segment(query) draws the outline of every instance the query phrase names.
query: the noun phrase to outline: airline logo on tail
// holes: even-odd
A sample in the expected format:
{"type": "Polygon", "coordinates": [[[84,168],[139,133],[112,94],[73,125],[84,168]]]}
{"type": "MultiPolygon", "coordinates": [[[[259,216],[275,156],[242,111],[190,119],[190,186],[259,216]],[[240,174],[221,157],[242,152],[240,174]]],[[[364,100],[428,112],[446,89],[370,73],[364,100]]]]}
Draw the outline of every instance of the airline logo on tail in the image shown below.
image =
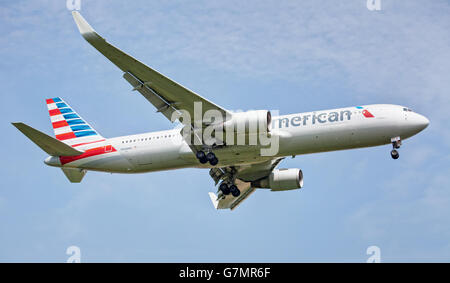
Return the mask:
{"type": "Polygon", "coordinates": [[[56,139],[57,139],[72,146],[76,146],[93,142],[105,140],[98,133],[65,102],[61,98],[57,97],[56,98],[46,99],[48,109],[56,139]]]}
{"type": "Polygon", "coordinates": [[[94,129],[77,113],[64,101],[59,97],[49,99],[46,99],[48,109],[56,139],[74,147],[91,144],[94,147],[85,148],[83,153],[79,155],[69,156],[60,156],[59,158],[62,165],[78,160],[103,154],[115,152],[116,150],[112,145],[103,143],[99,145],[94,145],[94,143],[107,141],[94,129]]]}

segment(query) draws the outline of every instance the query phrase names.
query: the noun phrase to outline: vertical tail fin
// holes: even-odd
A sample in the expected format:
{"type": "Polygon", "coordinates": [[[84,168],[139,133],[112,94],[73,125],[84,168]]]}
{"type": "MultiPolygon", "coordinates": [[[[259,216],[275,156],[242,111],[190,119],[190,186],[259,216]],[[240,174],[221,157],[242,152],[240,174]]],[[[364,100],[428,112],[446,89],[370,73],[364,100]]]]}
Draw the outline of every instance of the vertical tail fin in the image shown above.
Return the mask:
{"type": "Polygon", "coordinates": [[[46,99],[46,101],[55,136],[57,139],[71,146],[76,146],[104,140],[104,138],[94,129],[65,102],[59,97],[46,99]]]}

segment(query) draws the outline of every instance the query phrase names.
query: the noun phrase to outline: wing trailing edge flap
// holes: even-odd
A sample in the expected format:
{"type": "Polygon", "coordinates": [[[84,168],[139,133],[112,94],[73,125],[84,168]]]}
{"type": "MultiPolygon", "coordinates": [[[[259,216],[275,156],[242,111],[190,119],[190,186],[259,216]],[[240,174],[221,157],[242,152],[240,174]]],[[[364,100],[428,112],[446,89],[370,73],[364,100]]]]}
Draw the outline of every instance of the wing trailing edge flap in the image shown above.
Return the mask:
{"type": "Polygon", "coordinates": [[[172,116],[173,112],[178,112],[173,106],[174,103],[169,102],[164,99],[148,86],[148,83],[141,81],[129,72],[125,72],[123,76],[125,80],[129,82],[132,85],[133,89],[138,91],[152,104],[157,108],[157,112],[161,113],[168,119],[172,121],[172,116]]]}

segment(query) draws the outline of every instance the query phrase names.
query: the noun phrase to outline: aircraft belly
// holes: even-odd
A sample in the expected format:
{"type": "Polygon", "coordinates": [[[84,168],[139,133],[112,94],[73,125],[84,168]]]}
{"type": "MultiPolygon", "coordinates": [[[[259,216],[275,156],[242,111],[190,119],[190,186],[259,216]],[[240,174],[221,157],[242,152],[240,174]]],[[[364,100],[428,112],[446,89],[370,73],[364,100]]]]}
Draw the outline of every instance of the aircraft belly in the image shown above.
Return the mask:
{"type": "MultiPolygon", "coordinates": [[[[181,158],[180,150],[181,144],[179,145],[168,143],[156,143],[158,144],[153,144],[136,148],[133,153],[130,159],[134,166],[137,172],[159,171],[161,170],[176,169],[185,167],[189,167],[193,163],[181,158]]],[[[192,158],[193,157],[192,161],[196,161],[191,151],[192,158]]]]}
{"type": "Polygon", "coordinates": [[[396,126],[384,123],[383,121],[377,121],[375,120],[370,123],[363,123],[359,121],[355,121],[351,123],[343,123],[330,125],[305,128],[299,129],[292,132],[292,138],[284,139],[280,139],[280,155],[293,155],[347,149],[380,145],[390,143],[390,137],[395,136],[396,126]]]}
{"type": "Polygon", "coordinates": [[[81,159],[67,164],[62,167],[79,168],[96,171],[113,172],[123,173],[132,172],[134,168],[121,154],[117,152],[108,153],[98,156],[94,156],[81,159]]]}

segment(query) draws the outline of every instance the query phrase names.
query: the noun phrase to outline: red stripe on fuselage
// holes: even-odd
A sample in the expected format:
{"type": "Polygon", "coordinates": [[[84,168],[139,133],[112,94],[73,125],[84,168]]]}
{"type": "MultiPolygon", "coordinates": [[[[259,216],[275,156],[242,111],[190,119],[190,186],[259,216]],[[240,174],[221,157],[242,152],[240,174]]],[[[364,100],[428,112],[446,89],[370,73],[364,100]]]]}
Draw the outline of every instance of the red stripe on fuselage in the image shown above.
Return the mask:
{"type": "Polygon", "coordinates": [[[50,117],[51,116],[60,115],[61,113],[59,109],[51,109],[53,110],[49,110],[50,117]]]}
{"type": "Polygon", "coordinates": [[[100,140],[91,142],[82,143],[73,145],[72,146],[72,147],[76,147],[78,146],[90,144],[94,143],[101,142],[105,141],[105,139],[100,140]]]}
{"type": "Polygon", "coordinates": [[[108,146],[104,146],[86,150],[83,154],[76,156],[62,156],[60,157],[60,161],[62,165],[78,160],[85,158],[99,155],[112,152],[116,152],[116,149],[110,145],[106,145],[108,146]],[[107,152],[106,148],[107,149],[109,150],[107,152]]]}
{"type": "Polygon", "coordinates": [[[64,140],[69,139],[76,138],[75,134],[72,132],[67,133],[58,135],[56,135],[56,138],[59,140],[64,140]]]}

